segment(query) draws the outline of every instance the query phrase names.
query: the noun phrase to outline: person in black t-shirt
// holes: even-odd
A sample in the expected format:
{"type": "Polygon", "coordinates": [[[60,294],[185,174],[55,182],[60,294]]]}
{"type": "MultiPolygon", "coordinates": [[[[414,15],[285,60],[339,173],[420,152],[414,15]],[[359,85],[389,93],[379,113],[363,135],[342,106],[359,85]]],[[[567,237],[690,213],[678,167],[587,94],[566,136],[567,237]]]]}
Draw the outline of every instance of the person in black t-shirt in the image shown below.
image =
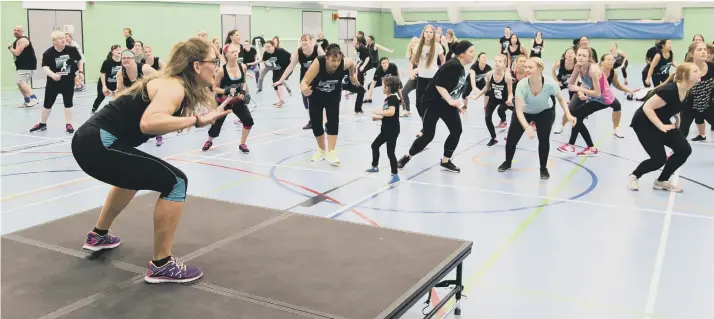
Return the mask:
{"type": "Polygon", "coordinates": [[[382,108],[375,110],[372,119],[376,121],[382,120],[381,131],[371,145],[373,159],[370,167],[366,172],[374,173],[379,172],[379,149],[383,143],[387,143],[387,154],[390,162],[391,172],[391,177],[387,184],[392,185],[399,182],[398,167],[395,151],[398,136],[400,132],[399,113],[401,100],[399,93],[401,85],[401,81],[398,76],[387,76],[380,80],[383,84],[386,97],[382,108]]]}
{"type": "Polygon", "coordinates": [[[695,42],[689,46],[687,62],[691,62],[699,68],[701,79],[692,89],[690,103],[685,104],[684,109],[681,113],[681,121],[680,130],[687,138],[692,121],[695,123],[699,134],[690,141],[706,141],[705,120],[711,125],[714,125],[714,63],[705,61],[708,55],[706,43],[700,42],[695,42]]]}
{"type": "Polygon", "coordinates": [[[427,86],[422,98],[426,110],[423,119],[422,135],[415,140],[408,153],[400,159],[398,165],[402,169],[412,157],[424,150],[427,145],[433,140],[438,119],[442,119],[450,132],[445,142],[443,156],[440,162],[442,168],[454,172],[460,172],[460,169],[453,164],[451,159],[458,144],[462,130],[462,125],[460,115],[463,111],[460,100],[466,81],[465,66],[474,62],[474,48],[470,41],[461,41],[451,47],[455,57],[441,66],[427,86]]]}
{"type": "MultiPolygon", "coordinates": [[[[264,47],[265,52],[263,53],[262,60],[264,66],[272,69],[272,79],[273,83],[279,82],[284,72],[291,62],[291,54],[283,48],[278,47],[274,39],[266,43],[264,47]]],[[[285,85],[284,81],[281,85],[274,87],[278,97],[278,101],[272,105],[282,107],[284,104],[283,93],[282,89],[285,85]]]]}
{"type": "Polygon", "coordinates": [[[698,67],[691,63],[682,63],[676,70],[674,75],[666,82],[651,91],[643,104],[634,114],[630,125],[634,130],[641,144],[651,158],[641,162],[638,166],[629,176],[629,190],[639,190],[638,180],[644,175],[657,170],[663,167],[662,172],[654,183],[653,189],[681,192],[681,188],[672,184],[669,180],[672,174],[685,163],[693,150],[678,127],[680,123],[680,113],[683,109],[683,105],[689,103],[690,91],[700,80],[700,72],[698,67]],[[669,159],[666,154],[665,146],[669,147],[673,152],[669,159]],[[671,117],[675,117],[675,124],[671,123],[671,117]]]}
{"type": "Polygon", "coordinates": [[[131,50],[133,49],[135,42],[135,41],[132,36],[133,35],[132,30],[131,28],[124,28],[123,31],[123,33],[126,39],[126,49],[131,50]]]}
{"type": "Polygon", "coordinates": [[[121,70],[121,47],[118,45],[112,45],[108,54],[100,69],[100,77],[97,86],[97,97],[94,102],[91,111],[92,114],[96,112],[99,106],[105,98],[114,94],[117,88],[117,76],[121,70]]]}
{"type": "MultiPolygon", "coordinates": [[[[365,98],[364,103],[372,103],[372,94],[375,87],[382,86],[382,81],[385,77],[392,76],[399,76],[399,72],[396,64],[390,62],[387,57],[382,57],[379,62],[379,65],[376,69],[374,73],[373,80],[368,86],[369,88],[366,94],[365,98]]],[[[403,87],[400,81],[400,89],[403,87]]]]}
{"type": "Polygon", "coordinates": [[[668,78],[670,71],[670,67],[676,67],[676,62],[675,62],[670,40],[660,40],[656,45],[657,50],[650,64],[644,84],[648,88],[650,84],[656,87],[668,78]]]}
{"type": "Polygon", "coordinates": [[[322,32],[320,32],[316,41],[316,43],[324,50],[322,51],[326,50],[327,46],[329,45],[329,41],[328,40],[324,38],[324,33],[322,32]]]}
{"type": "Polygon", "coordinates": [[[260,71],[259,66],[260,62],[257,58],[257,50],[251,46],[250,41],[245,40],[243,44],[243,49],[241,52],[243,55],[243,63],[247,66],[248,71],[253,72],[253,75],[257,83],[258,83],[260,71]]]}
{"type": "Polygon", "coordinates": [[[504,36],[499,39],[499,52],[504,55],[508,56],[508,48],[510,44],[511,33],[511,29],[510,26],[507,26],[504,31],[504,36]]]}
{"type": "Polygon", "coordinates": [[[66,133],[73,133],[74,129],[72,125],[72,113],[75,77],[79,76],[82,82],[84,78],[84,64],[81,56],[76,47],[66,45],[65,34],[59,31],[54,31],[51,35],[53,46],[48,49],[43,53],[42,64],[43,69],[47,75],[44,103],[44,109],[42,110],[40,123],[36,124],[29,132],[42,131],[47,129],[46,123],[49,117],[52,107],[55,102],[58,95],[62,93],[65,110],[66,128],[66,133]]]}

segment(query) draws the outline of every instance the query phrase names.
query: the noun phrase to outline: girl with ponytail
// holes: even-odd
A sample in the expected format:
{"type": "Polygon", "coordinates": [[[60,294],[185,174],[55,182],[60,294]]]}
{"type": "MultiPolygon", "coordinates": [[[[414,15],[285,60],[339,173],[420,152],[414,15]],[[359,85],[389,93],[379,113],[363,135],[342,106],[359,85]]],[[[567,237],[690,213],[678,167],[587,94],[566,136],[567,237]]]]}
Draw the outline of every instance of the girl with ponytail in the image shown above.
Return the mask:
{"type": "Polygon", "coordinates": [[[371,166],[366,172],[375,173],[379,171],[379,149],[383,143],[387,143],[387,155],[389,159],[391,168],[391,178],[386,182],[390,185],[399,182],[397,159],[395,153],[397,139],[400,132],[399,113],[402,98],[400,93],[401,81],[398,76],[387,76],[382,79],[382,84],[386,97],[382,108],[375,111],[372,117],[374,121],[382,120],[380,133],[371,145],[373,157],[371,166]]]}

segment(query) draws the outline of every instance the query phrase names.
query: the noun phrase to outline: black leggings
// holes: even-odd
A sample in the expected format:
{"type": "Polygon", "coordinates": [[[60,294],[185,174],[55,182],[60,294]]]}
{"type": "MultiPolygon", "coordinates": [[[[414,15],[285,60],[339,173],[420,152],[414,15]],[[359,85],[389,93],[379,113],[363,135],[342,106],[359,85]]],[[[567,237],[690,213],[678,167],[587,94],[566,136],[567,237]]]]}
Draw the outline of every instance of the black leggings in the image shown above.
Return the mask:
{"type": "Polygon", "coordinates": [[[594,145],[593,141],[588,129],[585,125],[584,119],[596,112],[611,107],[615,110],[620,110],[621,108],[620,102],[616,99],[609,105],[604,104],[596,101],[590,101],[586,102],[579,107],[575,101],[579,101],[583,102],[578,96],[574,96],[569,106],[576,106],[575,108],[570,108],[571,115],[577,119],[576,124],[572,127],[569,144],[574,145],[577,139],[578,135],[582,135],[585,142],[588,147],[593,147],[594,145]]]}
{"type": "Polygon", "coordinates": [[[55,102],[58,95],[62,93],[64,106],[66,108],[73,108],[74,82],[74,78],[64,77],[58,82],[48,78],[46,85],[45,92],[44,104],[43,105],[45,109],[51,109],[55,102]]]}
{"type": "Polygon", "coordinates": [[[640,163],[638,167],[631,173],[639,179],[643,175],[664,167],[657,181],[667,181],[676,170],[684,164],[692,152],[692,148],[680,130],[674,129],[664,133],[651,125],[633,128],[641,144],[650,157],[650,158],[640,163]],[[673,153],[668,159],[666,155],[665,146],[671,148],[673,153]]]}
{"type": "Polygon", "coordinates": [[[401,96],[403,97],[403,104],[406,111],[410,111],[410,101],[408,96],[412,91],[416,89],[416,79],[414,80],[409,79],[404,85],[404,86],[401,92],[401,96]]]}
{"type": "MultiPolygon", "coordinates": [[[[98,83],[97,84],[97,96],[93,104],[92,111],[96,111],[106,97],[103,92],[103,86],[100,79],[98,83]]],[[[107,88],[111,91],[116,91],[116,83],[113,83],[107,82],[107,88]]]]}
{"type": "Polygon", "coordinates": [[[181,170],[158,158],[138,150],[125,141],[92,124],[85,123],[75,133],[72,140],[72,153],[79,166],[85,173],[102,182],[121,188],[131,190],[149,190],[159,192],[161,199],[178,202],[182,202],[185,200],[188,181],[186,176],[181,170]]]}
{"type": "MultiPolygon", "coordinates": [[[[538,147],[540,166],[541,169],[546,168],[550,147],[550,135],[553,124],[555,120],[555,108],[550,108],[535,114],[524,113],[524,116],[527,123],[535,122],[537,128],[536,132],[539,143],[538,147]]],[[[506,162],[510,164],[514,157],[517,145],[525,131],[518,119],[517,113],[513,112],[509,129],[507,134],[506,147],[506,162]]]]}
{"type": "Polygon", "coordinates": [[[424,150],[429,143],[433,140],[438,119],[442,119],[450,132],[444,144],[444,149],[443,156],[448,158],[452,157],[455,150],[458,145],[462,131],[462,124],[458,109],[448,105],[434,105],[426,108],[423,121],[422,135],[414,141],[409,151],[409,155],[413,156],[424,150]]]}
{"type": "Polygon", "coordinates": [[[683,109],[680,114],[680,130],[685,138],[687,137],[691,126],[693,121],[696,124],[704,124],[705,120],[714,128],[714,107],[710,107],[702,112],[696,110],[690,105],[685,105],[683,109]]]}
{"type": "Polygon", "coordinates": [[[627,68],[629,64],[629,60],[627,61],[625,61],[624,65],[615,63],[613,67],[613,68],[617,68],[621,66],[622,65],[621,71],[624,79],[627,79],[628,75],[627,74],[627,68]]]}
{"type": "Polygon", "coordinates": [[[427,106],[422,103],[421,100],[424,92],[429,83],[433,79],[429,78],[416,77],[416,101],[415,105],[418,113],[420,117],[423,121],[424,116],[427,106]]]}
{"type": "Polygon", "coordinates": [[[365,79],[364,77],[364,73],[358,73],[357,75],[358,81],[360,85],[358,86],[353,84],[350,79],[348,74],[347,82],[342,84],[342,89],[357,94],[355,102],[354,113],[363,112],[362,107],[364,100],[364,96],[366,92],[365,88],[363,87],[365,79]]]}
{"type": "MultiPolygon", "coordinates": [[[[235,100],[229,104],[226,108],[232,109],[233,113],[238,117],[242,124],[243,128],[247,129],[251,129],[254,123],[251,113],[248,108],[243,101],[235,100]]],[[[211,126],[208,132],[209,137],[215,138],[219,136],[222,127],[227,117],[228,116],[223,116],[218,119],[211,126]]]]}
{"type": "Polygon", "coordinates": [[[397,159],[395,153],[396,145],[399,131],[393,132],[389,132],[382,131],[375,139],[371,145],[372,153],[372,167],[378,167],[379,160],[380,154],[379,149],[383,143],[387,143],[387,155],[389,159],[391,168],[391,174],[398,174],[397,167],[397,159]]]}
{"type": "Polygon", "coordinates": [[[340,95],[341,92],[334,92],[336,96],[335,97],[314,95],[314,93],[310,97],[310,105],[309,112],[311,125],[314,136],[317,137],[324,135],[325,131],[329,135],[338,135],[339,123],[339,106],[341,98],[340,95]],[[327,121],[323,128],[323,109],[324,109],[327,117],[327,121]]]}
{"type": "Polygon", "coordinates": [[[505,112],[508,107],[505,103],[505,101],[500,100],[490,97],[486,106],[485,113],[485,122],[492,139],[496,139],[496,134],[494,124],[493,126],[492,115],[497,108],[497,113],[502,123],[506,121],[506,116],[505,112]]]}

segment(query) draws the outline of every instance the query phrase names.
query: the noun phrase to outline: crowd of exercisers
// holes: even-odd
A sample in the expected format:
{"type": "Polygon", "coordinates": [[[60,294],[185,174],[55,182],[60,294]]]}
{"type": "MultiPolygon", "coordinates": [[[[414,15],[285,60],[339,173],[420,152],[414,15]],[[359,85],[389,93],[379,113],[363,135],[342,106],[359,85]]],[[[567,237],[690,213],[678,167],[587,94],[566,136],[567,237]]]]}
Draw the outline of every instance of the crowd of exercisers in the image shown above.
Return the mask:
{"type": "Polygon", "coordinates": [[[242,39],[239,30],[230,31],[222,46],[217,38],[210,39],[205,32],[175,44],[164,59],[153,54],[150,44],[135,40],[130,27],[123,30],[126,45],[112,44],[101,66],[91,117],[75,132],[71,115],[74,91],[84,88],[84,56],[68,34],[58,31],[51,33],[52,45],[43,52],[39,71],[33,46],[20,25],[14,28],[15,41],[7,47],[15,56],[18,86],[25,100],[21,107],[28,108],[40,103],[29,85],[33,72],[45,72],[47,79],[40,121],[29,132],[46,131],[50,111],[60,93],[63,97],[67,133],[74,133],[71,148],[77,163],[86,174],[112,186],[95,227],[88,234],[83,248],[95,251],[118,247],[121,239],[108,231],[113,221],[140,189],[160,192],[155,211],[155,246],[145,280],[152,283],[193,281],[204,275],[200,269],[184,265],[171,254],[173,238],[186,195],[189,180],[183,172],[169,163],[136,148],[154,137],[159,147],[164,134],[209,126],[208,137],[201,150],[209,152],[228,114],[234,112],[242,129],[238,151],[249,154],[247,140],[255,122],[250,112],[251,94],[261,94],[265,77],[272,72],[272,86],[277,98],[274,107],[284,107],[286,94],[293,94],[287,82],[294,69],[299,67],[299,88],[306,113],[304,130],[312,130],[317,148],[310,160],[341,164],[336,151],[341,101],[355,95],[354,115],[363,116],[363,103],[372,103],[374,88],[381,87],[385,98],[370,117],[381,124],[371,147],[373,157],[366,172],[379,173],[380,147],[385,143],[391,171],[388,185],[399,183],[398,171],[432,142],[439,119],[443,121],[448,131],[439,165],[449,172],[461,172],[452,159],[462,134],[462,116],[471,101],[482,97],[490,147],[498,143],[496,130],[505,131],[504,160],[497,171],[510,171],[518,143],[524,134],[531,139],[537,138],[541,180],[551,177],[546,164],[550,150],[550,133],[561,134],[569,122],[571,126],[570,140],[556,150],[578,156],[595,156],[599,154],[584,119],[596,112],[611,108],[613,136],[623,138],[620,128],[622,105],[613,94],[613,88],[625,92],[628,99],[643,101],[628,122],[649,157],[630,173],[627,188],[638,191],[638,179],[648,173],[662,169],[652,188],[680,193],[683,189],[669,181],[671,175],[686,162],[692,151],[687,137],[693,121],[699,133],[690,141],[706,141],[705,121],[713,124],[714,45],[706,43],[702,35],[694,35],[691,44],[680,52],[677,60],[670,40],[659,40],[645,53],[646,67],[641,71],[644,88],[629,89],[627,66],[634,53],[626,54],[614,43],[600,56],[585,37],[574,40],[572,46],[555,48],[548,46],[540,31],[527,47],[508,27],[498,41],[499,52],[491,61],[468,41],[459,41],[453,31],[426,25],[407,47],[408,70],[401,71],[388,58],[379,56],[379,51],[394,52],[360,31],[353,39],[351,47],[328,42],[323,35],[303,34],[297,48],[282,48],[279,37],[242,39]],[[400,117],[410,117],[413,104],[423,124],[407,153],[398,160],[394,151],[400,132],[400,117]],[[545,50],[564,50],[560,59],[547,66],[540,57],[545,50]],[[578,152],[574,144],[580,135],[587,146],[578,152]],[[249,92],[248,77],[256,80],[257,92],[249,92]],[[561,121],[556,125],[556,104],[562,109],[561,121]],[[354,59],[346,57],[347,49],[354,50],[354,59]],[[372,80],[366,82],[367,72],[374,69],[372,80]],[[497,125],[492,120],[494,111],[500,117],[497,125]],[[111,101],[100,108],[106,97],[111,101]],[[567,89],[568,99],[560,92],[567,89]]]}

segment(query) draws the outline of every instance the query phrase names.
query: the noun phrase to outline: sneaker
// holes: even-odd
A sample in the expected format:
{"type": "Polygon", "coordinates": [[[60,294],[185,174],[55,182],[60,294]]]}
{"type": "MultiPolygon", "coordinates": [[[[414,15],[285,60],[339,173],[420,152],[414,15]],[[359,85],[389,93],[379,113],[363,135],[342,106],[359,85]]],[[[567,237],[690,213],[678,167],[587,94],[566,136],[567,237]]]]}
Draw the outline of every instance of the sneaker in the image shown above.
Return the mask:
{"type": "Polygon", "coordinates": [[[72,125],[68,123],[67,125],[66,123],[66,132],[72,134],[70,133],[74,133],[75,130],[74,129],[72,125]]]}
{"type": "Polygon", "coordinates": [[[312,128],[311,121],[307,121],[309,122],[301,129],[306,130],[310,130],[312,128]]]}
{"type": "Polygon", "coordinates": [[[503,130],[507,129],[508,127],[507,123],[503,121],[500,121],[497,127],[496,128],[503,130]]]}
{"type": "Polygon", "coordinates": [[[325,159],[325,151],[321,149],[318,148],[318,149],[315,154],[311,157],[311,161],[315,162],[317,161],[321,161],[325,159]]]}
{"type": "Polygon", "coordinates": [[[387,183],[389,185],[394,185],[400,182],[400,179],[398,175],[393,173],[390,179],[387,183]]]}
{"type": "Polygon", "coordinates": [[[662,190],[680,193],[684,190],[680,188],[668,181],[662,181],[656,180],[653,185],[653,188],[657,190],[662,190]]]}
{"type": "Polygon", "coordinates": [[[587,147],[582,151],[577,153],[576,155],[580,157],[591,157],[598,156],[599,152],[597,148],[593,147],[587,147]]]}
{"type": "Polygon", "coordinates": [[[639,190],[639,186],[638,179],[635,175],[630,174],[629,176],[628,189],[633,191],[637,191],[639,190]]]}
{"type": "Polygon", "coordinates": [[[546,180],[550,178],[550,176],[549,172],[547,168],[541,168],[540,171],[540,177],[542,180],[546,180]]]}
{"type": "Polygon", "coordinates": [[[404,155],[398,162],[398,168],[403,169],[406,164],[410,161],[411,157],[404,155]]]}
{"type": "Polygon", "coordinates": [[[110,232],[103,236],[99,236],[96,232],[88,232],[86,240],[82,248],[93,251],[98,251],[106,249],[111,249],[119,246],[121,242],[119,237],[112,235],[110,232]]]}
{"type": "Polygon", "coordinates": [[[498,172],[504,172],[511,169],[511,163],[504,161],[498,168],[498,172]]]}
{"type": "Polygon", "coordinates": [[[369,100],[364,100],[363,103],[367,104],[372,103],[372,99],[367,99],[369,100]]]}
{"type": "Polygon", "coordinates": [[[37,123],[31,130],[30,128],[30,132],[40,131],[44,131],[47,130],[47,127],[46,123],[37,123]]]}
{"type": "Polygon", "coordinates": [[[145,281],[149,283],[185,283],[197,280],[202,277],[203,273],[201,269],[194,267],[187,266],[177,260],[172,256],[168,262],[161,267],[156,267],[153,262],[149,262],[147,273],[144,278],[145,281]]]}
{"type": "Polygon", "coordinates": [[[30,102],[26,103],[26,107],[30,107],[34,106],[38,104],[40,100],[36,98],[32,99],[30,99],[30,102]]]}
{"type": "Polygon", "coordinates": [[[379,168],[375,166],[373,166],[366,170],[366,172],[371,173],[375,173],[379,172],[379,168]]]}
{"type": "Polygon", "coordinates": [[[620,128],[619,127],[614,129],[613,134],[614,136],[620,138],[624,138],[624,136],[620,130],[620,128]]]}
{"type": "Polygon", "coordinates": [[[569,144],[564,144],[557,148],[558,151],[565,153],[574,153],[576,149],[575,148],[573,145],[569,144]]]}
{"type": "Polygon", "coordinates": [[[442,161],[440,163],[441,167],[446,170],[452,172],[459,173],[461,169],[454,165],[451,159],[449,159],[446,163],[442,161]]]}
{"type": "Polygon", "coordinates": [[[23,102],[23,103],[18,105],[17,107],[20,108],[24,108],[28,107],[28,102],[23,102]]]}
{"type": "Polygon", "coordinates": [[[554,135],[555,134],[561,134],[563,131],[563,126],[559,126],[557,127],[553,130],[554,135]]]}
{"type": "Polygon", "coordinates": [[[250,152],[246,144],[241,144],[240,146],[239,144],[239,149],[242,153],[246,154],[250,153],[250,152]]]}
{"type": "Polygon", "coordinates": [[[157,136],[155,137],[156,141],[156,145],[157,147],[163,145],[163,137],[161,136],[157,136]]]}
{"type": "Polygon", "coordinates": [[[213,144],[212,141],[206,141],[203,146],[202,149],[202,151],[206,151],[210,149],[211,148],[213,144]]]}
{"type": "Polygon", "coordinates": [[[706,141],[706,137],[705,136],[697,135],[695,138],[691,139],[691,141],[696,142],[702,141],[706,141]]]}
{"type": "Polygon", "coordinates": [[[338,166],[340,165],[340,161],[337,155],[336,150],[330,150],[332,151],[328,151],[325,157],[333,166],[338,166]]]}
{"type": "Polygon", "coordinates": [[[488,147],[490,147],[498,143],[498,141],[494,138],[492,138],[487,144],[488,147]]]}

